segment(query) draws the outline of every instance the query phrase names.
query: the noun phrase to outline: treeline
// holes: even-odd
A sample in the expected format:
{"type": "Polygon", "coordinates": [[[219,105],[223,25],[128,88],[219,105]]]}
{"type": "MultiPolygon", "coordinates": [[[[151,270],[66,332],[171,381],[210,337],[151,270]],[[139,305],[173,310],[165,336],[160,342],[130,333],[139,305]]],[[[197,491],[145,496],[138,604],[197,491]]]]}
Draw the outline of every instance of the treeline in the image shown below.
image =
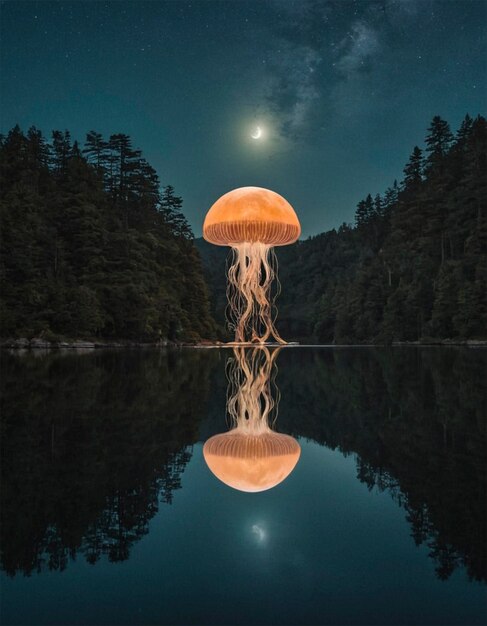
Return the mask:
{"type": "Polygon", "coordinates": [[[168,185],[161,191],[158,176],[126,134],[114,134],[106,141],[98,132],[88,132],[84,146],[72,141],[69,132],[53,131],[50,144],[34,126],[25,135],[17,125],[0,142],[0,214],[1,224],[0,287],[1,297],[0,320],[1,336],[93,337],[156,340],[193,340],[214,335],[214,323],[209,312],[208,294],[192,232],[181,211],[182,201],[168,185]]]}
{"type": "Polygon", "coordinates": [[[399,184],[395,182],[383,195],[368,196],[357,205],[354,227],[346,225],[279,252],[282,285],[281,314],[291,333],[315,337],[318,341],[343,343],[375,341],[380,342],[459,338],[464,339],[485,338],[487,333],[486,301],[487,287],[487,268],[486,119],[479,116],[475,120],[467,115],[454,137],[447,122],[436,116],[429,127],[425,142],[425,150],[415,147],[404,169],[404,178],[399,184]]]}
{"type": "MultiPolygon", "coordinates": [[[[473,339],[487,337],[487,266],[486,119],[480,116],[474,119],[467,115],[454,137],[446,121],[437,116],[432,121],[427,133],[425,150],[415,147],[404,169],[404,177],[400,184],[396,182],[381,195],[369,195],[358,204],[354,226],[345,224],[338,228],[293,245],[277,248],[282,291],[277,303],[279,311],[277,325],[282,337],[332,343],[411,341],[434,339],[473,339]]],[[[211,293],[215,318],[220,321],[224,319],[225,294],[223,253],[198,240],[211,293]]]]}

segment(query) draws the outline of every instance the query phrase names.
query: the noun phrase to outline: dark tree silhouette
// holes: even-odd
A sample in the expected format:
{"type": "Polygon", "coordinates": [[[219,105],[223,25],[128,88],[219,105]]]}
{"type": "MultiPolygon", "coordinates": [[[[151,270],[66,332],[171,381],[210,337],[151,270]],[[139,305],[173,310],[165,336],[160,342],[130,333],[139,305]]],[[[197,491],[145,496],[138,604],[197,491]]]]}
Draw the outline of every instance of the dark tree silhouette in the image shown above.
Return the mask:
{"type": "Polygon", "coordinates": [[[176,196],[172,187],[166,187],[162,195],[156,172],[133,146],[129,136],[122,134],[112,135],[107,143],[97,131],[89,131],[83,151],[71,139],[69,132],[54,131],[51,146],[45,141],[40,131],[32,127],[25,136],[17,125],[2,141],[0,147],[0,220],[1,224],[0,285],[1,294],[0,323],[2,337],[105,337],[159,340],[196,340],[215,336],[215,326],[210,314],[207,290],[189,226],[181,211],[182,199],[176,196]]]}
{"type": "MultiPolygon", "coordinates": [[[[487,127],[485,117],[479,116],[474,119],[467,115],[454,138],[447,122],[436,116],[429,127],[426,138],[426,159],[419,147],[415,147],[404,169],[404,180],[388,188],[382,197],[368,195],[357,204],[354,229],[349,224],[278,250],[282,288],[277,325],[280,332],[295,339],[333,343],[458,340],[487,339],[487,184],[486,169],[487,127]]],[[[224,263],[225,251],[215,250],[198,240],[212,297],[214,314],[219,323],[223,321],[225,303],[223,275],[214,269],[224,263]]]]}

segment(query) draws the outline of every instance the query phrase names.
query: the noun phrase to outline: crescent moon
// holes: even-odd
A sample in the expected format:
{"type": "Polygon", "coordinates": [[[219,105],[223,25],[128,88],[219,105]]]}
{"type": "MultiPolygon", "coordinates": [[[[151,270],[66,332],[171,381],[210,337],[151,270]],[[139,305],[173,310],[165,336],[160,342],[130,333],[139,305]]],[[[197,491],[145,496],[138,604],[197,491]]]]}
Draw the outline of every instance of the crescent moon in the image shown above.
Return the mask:
{"type": "Polygon", "coordinates": [[[255,132],[256,133],[252,133],[251,136],[253,139],[257,139],[261,137],[262,133],[262,129],[258,126],[257,125],[255,132]]]}

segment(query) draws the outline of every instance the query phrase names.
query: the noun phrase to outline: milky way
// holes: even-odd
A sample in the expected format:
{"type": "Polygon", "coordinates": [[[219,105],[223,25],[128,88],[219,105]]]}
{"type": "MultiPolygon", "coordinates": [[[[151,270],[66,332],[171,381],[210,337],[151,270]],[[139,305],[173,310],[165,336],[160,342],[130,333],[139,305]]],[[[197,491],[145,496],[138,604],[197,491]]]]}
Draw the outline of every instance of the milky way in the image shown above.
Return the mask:
{"type": "Polygon", "coordinates": [[[260,0],[243,2],[3,2],[2,7],[2,133],[18,122],[25,130],[33,123],[44,131],[68,128],[80,139],[93,128],[107,135],[118,131],[130,134],[159,173],[162,183],[174,185],[185,201],[184,210],[199,236],[205,209],[213,199],[231,188],[248,185],[269,187],[284,195],[299,209],[305,236],[352,221],[356,203],[368,193],[382,192],[396,178],[401,178],[402,168],[415,144],[421,145],[431,118],[438,113],[456,128],[465,114],[485,113],[485,4],[479,1],[385,0],[370,2],[268,2],[260,0]],[[260,124],[266,131],[265,141],[254,141],[249,134],[260,124]]]}

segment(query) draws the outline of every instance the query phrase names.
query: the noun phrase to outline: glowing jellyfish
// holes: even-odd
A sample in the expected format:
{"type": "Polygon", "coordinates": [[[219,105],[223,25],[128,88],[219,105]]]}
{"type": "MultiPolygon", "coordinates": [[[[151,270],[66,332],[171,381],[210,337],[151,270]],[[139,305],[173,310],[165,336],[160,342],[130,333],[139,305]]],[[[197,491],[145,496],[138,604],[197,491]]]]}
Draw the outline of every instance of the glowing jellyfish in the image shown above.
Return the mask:
{"type": "Polygon", "coordinates": [[[203,449],[204,458],[209,468],[217,478],[229,486],[241,491],[250,492],[257,492],[271,489],[287,478],[298,462],[301,450],[297,441],[290,436],[272,431],[271,424],[275,419],[279,397],[277,387],[273,395],[272,388],[274,384],[273,368],[278,352],[277,348],[272,354],[265,346],[246,351],[242,348],[234,348],[234,358],[229,363],[229,388],[227,408],[233,422],[233,428],[228,432],[216,435],[207,440],[203,449]]]}
{"type": "Polygon", "coordinates": [[[286,343],[279,335],[274,325],[275,319],[274,300],[279,290],[279,286],[272,291],[274,279],[277,278],[277,263],[273,247],[291,244],[297,240],[301,232],[300,223],[292,206],[280,195],[272,191],[257,187],[244,187],[233,190],[224,195],[211,207],[206,216],[203,227],[203,236],[208,242],[223,246],[231,246],[233,250],[233,259],[228,271],[228,315],[230,327],[235,330],[235,341],[239,343],[263,343],[272,337],[279,343],[286,343]]]}

